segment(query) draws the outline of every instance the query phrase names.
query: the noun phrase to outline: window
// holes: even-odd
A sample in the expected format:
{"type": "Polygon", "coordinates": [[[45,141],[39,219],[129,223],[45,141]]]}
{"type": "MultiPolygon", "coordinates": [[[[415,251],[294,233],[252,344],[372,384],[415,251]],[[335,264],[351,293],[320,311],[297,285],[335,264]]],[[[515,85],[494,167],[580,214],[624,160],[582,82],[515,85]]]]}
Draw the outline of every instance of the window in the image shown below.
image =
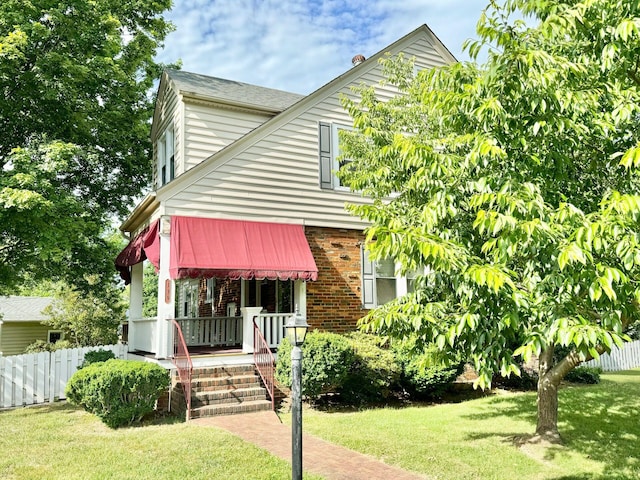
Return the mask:
{"type": "Polygon", "coordinates": [[[63,339],[64,335],[62,331],[56,330],[49,330],[47,334],[47,339],[48,343],[55,343],[58,341],[63,339]]]}
{"type": "Polygon", "coordinates": [[[402,276],[396,274],[396,266],[392,259],[388,258],[375,261],[369,259],[369,252],[362,247],[362,288],[361,290],[363,307],[368,309],[377,307],[409,292],[414,291],[416,272],[408,273],[406,277],[402,276]]]}
{"type": "Polygon", "coordinates": [[[339,169],[350,162],[349,158],[337,160],[340,154],[339,143],[339,132],[342,130],[352,130],[349,126],[332,123],[319,122],[319,157],[320,185],[322,189],[350,190],[347,186],[341,184],[339,179],[336,174],[339,169]]]}
{"type": "Polygon", "coordinates": [[[174,137],[174,130],[172,124],[160,135],[157,141],[158,176],[158,186],[161,186],[173,180],[175,172],[175,160],[174,137]]]}
{"type": "Polygon", "coordinates": [[[215,279],[213,278],[207,278],[206,281],[206,296],[205,303],[212,303],[212,301],[214,293],[215,279]]]}
{"type": "Polygon", "coordinates": [[[182,318],[196,318],[199,316],[198,311],[198,304],[199,282],[198,280],[185,280],[182,284],[180,298],[181,308],[179,313],[182,318]]]}

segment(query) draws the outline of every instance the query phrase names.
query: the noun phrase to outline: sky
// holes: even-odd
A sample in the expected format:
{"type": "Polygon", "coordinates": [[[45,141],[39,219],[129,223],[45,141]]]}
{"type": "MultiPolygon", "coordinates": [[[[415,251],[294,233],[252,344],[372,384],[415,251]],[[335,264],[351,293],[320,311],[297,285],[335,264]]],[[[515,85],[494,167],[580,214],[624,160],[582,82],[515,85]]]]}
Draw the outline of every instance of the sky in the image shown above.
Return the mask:
{"type": "Polygon", "coordinates": [[[351,60],[358,53],[368,58],[421,25],[426,24],[458,60],[468,60],[468,56],[462,50],[463,42],[469,38],[476,38],[475,27],[479,17],[488,0],[174,0],[173,9],[164,16],[174,23],[176,29],[166,37],[164,47],[155,58],[158,62],[171,63],[181,59],[183,70],[307,95],[352,67],[351,60]]]}

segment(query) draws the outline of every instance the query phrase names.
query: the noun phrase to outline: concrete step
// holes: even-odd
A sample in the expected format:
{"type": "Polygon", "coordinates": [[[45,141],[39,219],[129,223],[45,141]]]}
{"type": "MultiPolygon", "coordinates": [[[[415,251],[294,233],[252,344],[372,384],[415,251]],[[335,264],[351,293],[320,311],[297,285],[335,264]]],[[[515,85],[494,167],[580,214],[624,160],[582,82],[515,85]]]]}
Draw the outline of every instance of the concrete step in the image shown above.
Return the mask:
{"type": "Polygon", "coordinates": [[[225,404],[201,406],[191,409],[191,418],[198,418],[210,416],[238,414],[243,413],[270,410],[272,406],[270,401],[262,399],[264,400],[252,400],[235,404],[225,404]]]}
{"type": "Polygon", "coordinates": [[[266,389],[259,387],[253,388],[245,388],[233,390],[222,390],[213,392],[199,393],[192,397],[192,403],[193,407],[208,405],[235,404],[256,400],[263,400],[267,399],[266,389]]]}

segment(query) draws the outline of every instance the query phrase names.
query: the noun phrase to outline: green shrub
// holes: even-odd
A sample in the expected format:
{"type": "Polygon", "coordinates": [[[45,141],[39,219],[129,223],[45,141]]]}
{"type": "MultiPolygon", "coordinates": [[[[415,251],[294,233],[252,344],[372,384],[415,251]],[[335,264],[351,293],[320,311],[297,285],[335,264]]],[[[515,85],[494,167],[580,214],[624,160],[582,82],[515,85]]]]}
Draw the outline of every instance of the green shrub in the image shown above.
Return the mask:
{"type": "Polygon", "coordinates": [[[524,366],[525,365],[519,364],[521,375],[519,376],[512,374],[506,378],[498,374],[495,375],[491,383],[497,387],[508,389],[528,391],[533,391],[537,390],[538,380],[538,373],[524,366]]]}
{"type": "Polygon", "coordinates": [[[50,343],[43,340],[37,340],[26,347],[24,353],[29,353],[52,352],[58,350],[63,349],[74,348],[70,341],[66,340],[59,340],[54,343],[50,343]]]}
{"type": "Polygon", "coordinates": [[[83,368],[91,364],[100,362],[104,362],[111,359],[115,359],[116,357],[114,352],[109,350],[99,349],[98,350],[90,351],[85,354],[83,362],[79,368],[83,368]]]}
{"type": "Polygon", "coordinates": [[[570,371],[564,378],[564,380],[574,383],[593,384],[598,384],[600,381],[600,376],[602,372],[602,369],[598,367],[579,366],[570,371]]]}
{"type": "Polygon", "coordinates": [[[412,396],[432,398],[438,397],[444,393],[455,379],[462,371],[465,362],[455,361],[451,362],[441,358],[437,350],[434,346],[427,347],[423,352],[416,352],[410,342],[401,345],[396,349],[397,355],[403,366],[402,385],[412,396]]]}
{"type": "Polygon", "coordinates": [[[340,391],[342,398],[349,403],[357,403],[381,401],[390,397],[399,386],[400,379],[402,372],[402,365],[397,361],[393,351],[388,348],[384,339],[378,336],[354,331],[346,336],[350,342],[355,354],[353,365],[340,391]]]}
{"type": "MultiPolygon", "coordinates": [[[[302,348],[303,353],[302,368],[302,395],[306,396],[315,401],[320,395],[331,392],[337,392],[346,379],[354,360],[354,354],[350,342],[343,336],[333,333],[314,331],[308,334],[302,348]]],[[[278,350],[278,359],[276,367],[276,378],[278,382],[289,387],[291,386],[291,354],[292,346],[286,337],[280,344],[278,350]]]]}
{"type": "Polygon", "coordinates": [[[105,362],[93,363],[77,371],[68,382],[65,391],[68,401],[73,404],[83,406],[85,410],[96,415],[109,427],[114,428],[140,421],[144,416],[152,412],[161,393],[167,389],[170,383],[169,372],[165,369],[158,365],[146,362],[112,359],[105,362]]]}

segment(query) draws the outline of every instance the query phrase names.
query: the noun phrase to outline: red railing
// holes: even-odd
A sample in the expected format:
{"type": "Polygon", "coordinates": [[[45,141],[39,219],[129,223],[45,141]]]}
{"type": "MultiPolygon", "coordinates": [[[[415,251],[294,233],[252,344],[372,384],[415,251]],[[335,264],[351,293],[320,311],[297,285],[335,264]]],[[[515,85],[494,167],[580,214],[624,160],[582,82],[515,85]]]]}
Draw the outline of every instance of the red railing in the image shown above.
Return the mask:
{"type": "Polygon", "coordinates": [[[176,320],[171,320],[174,327],[174,350],[172,360],[177,370],[179,378],[183,388],[186,406],[186,420],[189,421],[191,412],[191,383],[193,367],[186,343],[180,325],[176,320]]]}
{"type": "Polygon", "coordinates": [[[271,399],[272,406],[272,410],[275,410],[274,388],[275,364],[275,359],[268,344],[258,326],[254,317],[253,321],[254,331],[254,351],[253,356],[255,365],[271,399]]]}

